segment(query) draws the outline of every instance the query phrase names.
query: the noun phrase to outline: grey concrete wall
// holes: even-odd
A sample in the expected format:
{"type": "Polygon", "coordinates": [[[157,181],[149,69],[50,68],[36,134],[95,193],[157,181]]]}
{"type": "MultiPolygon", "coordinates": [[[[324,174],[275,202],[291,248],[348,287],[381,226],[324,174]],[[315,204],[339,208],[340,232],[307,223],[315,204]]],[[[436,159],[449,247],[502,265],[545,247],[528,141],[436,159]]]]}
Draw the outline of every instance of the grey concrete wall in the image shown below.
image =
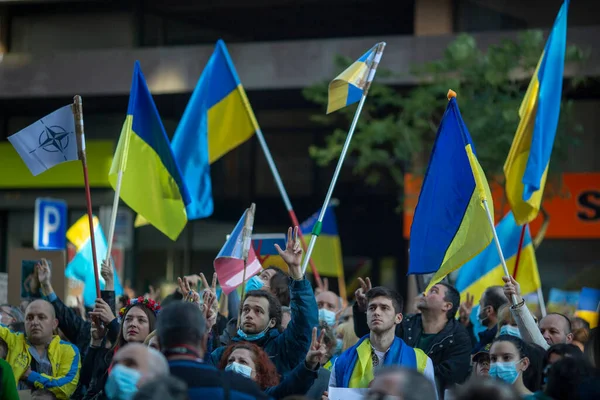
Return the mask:
{"type": "MultiPolygon", "coordinates": [[[[12,98],[58,96],[128,94],[130,87],[133,62],[139,60],[151,90],[154,94],[191,92],[195,85],[213,49],[213,45],[157,48],[115,48],[107,50],[57,51],[50,53],[6,53],[0,63],[0,98],[12,98]]],[[[229,49],[241,79],[247,89],[284,89],[305,87],[316,82],[330,80],[338,73],[332,62],[334,54],[340,54],[357,58],[377,41],[384,40],[388,43],[381,66],[398,73],[388,81],[395,84],[410,84],[415,81],[408,74],[411,65],[439,58],[454,35],[420,37],[402,36],[238,44],[231,45],[229,49]]],[[[582,72],[588,76],[600,76],[600,26],[574,28],[569,30],[569,41],[591,51],[591,57],[582,72]]],[[[516,36],[518,32],[495,32],[474,35],[482,47],[498,42],[503,38],[516,36]]],[[[573,72],[566,69],[567,76],[573,72]]]]}

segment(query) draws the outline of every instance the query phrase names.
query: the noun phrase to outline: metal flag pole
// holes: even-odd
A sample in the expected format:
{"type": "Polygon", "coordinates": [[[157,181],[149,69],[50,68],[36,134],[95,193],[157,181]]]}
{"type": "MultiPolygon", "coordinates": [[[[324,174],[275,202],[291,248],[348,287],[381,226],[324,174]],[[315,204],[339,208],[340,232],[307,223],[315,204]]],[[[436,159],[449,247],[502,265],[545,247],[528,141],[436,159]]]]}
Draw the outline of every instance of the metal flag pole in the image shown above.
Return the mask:
{"type": "Polygon", "coordinates": [[[313,252],[316,241],[322,230],[322,223],[326,211],[330,201],[345,158],[349,148],[355,129],[367,96],[370,85],[375,75],[376,69],[378,65],[385,47],[385,43],[381,42],[378,47],[372,64],[370,67],[362,97],[359,103],[354,116],[345,142],[343,147],[322,207],[319,214],[318,219],[313,228],[312,234],[305,257],[303,261],[302,272],[305,273],[308,264],[308,260],[313,252]]]}
{"type": "MultiPolygon", "coordinates": [[[[242,234],[242,245],[243,273],[241,297],[242,304],[243,304],[245,293],[245,284],[246,278],[247,264],[251,242],[255,212],[256,208],[255,203],[252,203],[250,207],[247,211],[243,229],[242,234]]],[[[241,306],[238,313],[237,328],[239,329],[241,322],[241,316],[242,308],[241,306]]]]}
{"type": "Polygon", "coordinates": [[[92,209],[91,193],[90,188],[88,175],[87,160],[85,148],[85,142],[83,116],[82,100],[81,96],[77,95],[74,98],[74,102],[72,108],[74,116],[78,149],[78,156],[82,163],[86,196],[87,211],[89,223],[90,235],[94,272],[96,291],[96,297],[100,298],[101,294],[98,265],[96,252],[96,248],[94,230],[94,223],[92,209]]]}
{"type": "MultiPolygon", "coordinates": [[[[293,226],[301,226],[298,220],[280,176],[269,149],[261,129],[259,127],[256,131],[256,135],[264,154],[276,184],[292,222],[293,226]]],[[[322,286],[322,280],[312,259],[307,256],[318,288],[322,286]]],[[[306,243],[300,229],[299,230],[299,234],[303,249],[306,251],[306,243]]]]}
{"type": "MultiPolygon", "coordinates": [[[[494,240],[504,272],[505,276],[510,278],[511,276],[508,270],[499,240],[495,227],[493,217],[491,213],[486,199],[483,199],[482,202],[487,214],[488,220],[493,233],[494,240]]],[[[513,293],[512,298],[513,305],[517,305],[518,303],[516,296],[513,293]]]]}

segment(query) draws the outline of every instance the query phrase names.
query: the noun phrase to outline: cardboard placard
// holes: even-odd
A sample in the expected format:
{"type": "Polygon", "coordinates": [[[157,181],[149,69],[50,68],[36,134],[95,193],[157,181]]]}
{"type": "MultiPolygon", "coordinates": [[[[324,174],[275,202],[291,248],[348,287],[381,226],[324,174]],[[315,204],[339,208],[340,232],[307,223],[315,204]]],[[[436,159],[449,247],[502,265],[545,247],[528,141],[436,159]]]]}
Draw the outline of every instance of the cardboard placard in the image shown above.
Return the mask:
{"type": "Polygon", "coordinates": [[[21,302],[22,260],[38,260],[44,257],[51,262],[52,277],[51,282],[55,292],[58,297],[65,299],[67,294],[66,292],[67,286],[65,282],[64,274],[66,263],[66,255],[65,251],[37,251],[31,248],[14,248],[9,250],[8,267],[8,302],[13,305],[18,306],[21,302]]]}

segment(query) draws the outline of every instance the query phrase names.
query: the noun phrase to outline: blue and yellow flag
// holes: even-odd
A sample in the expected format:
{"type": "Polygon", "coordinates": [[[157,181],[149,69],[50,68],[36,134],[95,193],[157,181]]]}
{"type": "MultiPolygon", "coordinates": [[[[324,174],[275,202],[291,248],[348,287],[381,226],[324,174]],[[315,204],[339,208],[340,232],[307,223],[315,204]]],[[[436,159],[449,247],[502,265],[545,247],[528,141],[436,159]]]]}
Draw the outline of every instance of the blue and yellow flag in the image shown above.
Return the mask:
{"type": "Polygon", "coordinates": [[[203,113],[198,118],[202,119],[203,128],[207,131],[209,155],[209,160],[211,164],[228,152],[249,139],[259,127],[245,92],[224,42],[220,39],[201,76],[192,98],[197,97],[196,101],[202,104],[201,108],[196,112],[203,113]]]}
{"type": "Polygon", "coordinates": [[[594,288],[583,287],[579,296],[577,308],[575,315],[585,320],[590,324],[590,328],[592,329],[598,326],[599,318],[600,296],[600,289],[594,288]]]}
{"type": "Polygon", "coordinates": [[[328,96],[327,114],[331,113],[356,102],[360,101],[365,89],[372,80],[376,69],[382,55],[385,43],[381,42],[374,46],[367,52],[333,80],[329,83],[328,96]]]}
{"type": "Polygon", "coordinates": [[[547,175],[548,167],[556,133],[560,111],[566,42],[568,0],[565,0],[561,8],[519,110],[520,122],[508,156],[504,166],[506,194],[517,223],[522,225],[535,219],[540,209],[547,175]]]}
{"type": "Polygon", "coordinates": [[[409,274],[425,274],[434,273],[427,290],[451,272],[459,268],[478,254],[488,246],[493,238],[492,228],[489,223],[488,216],[482,202],[486,200],[490,211],[493,216],[493,206],[491,193],[485,176],[477,159],[471,137],[462,119],[454,93],[450,91],[448,105],[439,127],[415,211],[410,234],[409,265],[409,274]]]}
{"type": "MultiPolygon", "coordinates": [[[[328,277],[344,277],[343,257],[337,223],[334,211],[334,207],[330,205],[327,208],[322,223],[322,230],[313,250],[311,257],[319,274],[328,277]]],[[[300,225],[300,229],[308,243],[311,239],[313,228],[318,219],[321,210],[320,209],[300,225]]],[[[312,271],[309,267],[308,271],[312,271]]]]}
{"type": "MultiPolygon", "coordinates": [[[[495,244],[491,242],[487,248],[464,265],[459,271],[455,286],[461,293],[461,301],[466,300],[466,293],[473,295],[476,302],[488,287],[496,285],[502,285],[502,279],[504,272],[495,244]]],[[[527,226],[524,238],[516,279],[520,284],[522,294],[525,295],[536,292],[541,285],[535,253],[531,235],[527,226]]],[[[514,274],[515,264],[522,229],[517,224],[511,211],[496,225],[496,230],[509,273],[514,274]]]]}
{"type": "MultiPolygon", "coordinates": [[[[86,213],[78,221],[69,228],[66,234],[68,240],[75,246],[76,252],[75,256],[68,264],[65,270],[65,277],[78,280],[84,283],[83,298],[86,307],[93,307],[95,302],[96,296],[95,275],[93,269],[93,257],[88,217],[86,213]]],[[[97,260],[102,260],[106,256],[107,248],[107,242],[97,216],[93,216],[95,243],[97,260]]],[[[118,274],[113,267],[114,285],[114,290],[116,295],[121,295],[123,291],[118,274]]],[[[98,269],[101,291],[105,286],[105,280],[100,274],[101,264],[98,264],[98,269]]]]}
{"type": "Polygon", "coordinates": [[[187,223],[186,205],[190,203],[190,197],[175,159],[168,138],[138,62],[135,64],[127,114],[109,174],[110,185],[115,188],[119,171],[123,171],[122,184],[120,196],[124,202],[143,218],[171,239],[175,241],[187,223]]]}

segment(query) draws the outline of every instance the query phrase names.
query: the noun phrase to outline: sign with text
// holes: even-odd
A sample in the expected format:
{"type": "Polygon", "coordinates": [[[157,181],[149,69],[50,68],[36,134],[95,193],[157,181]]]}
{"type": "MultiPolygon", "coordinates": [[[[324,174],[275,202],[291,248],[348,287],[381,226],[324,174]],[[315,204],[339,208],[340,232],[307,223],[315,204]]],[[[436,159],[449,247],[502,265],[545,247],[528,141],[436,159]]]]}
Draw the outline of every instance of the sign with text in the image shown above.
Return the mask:
{"type": "MultiPolygon", "coordinates": [[[[549,216],[549,223],[545,238],[554,239],[600,239],[600,173],[564,173],[562,177],[562,183],[559,190],[555,190],[556,194],[544,200],[543,207],[549,216]]],[[[422,177],[417,177],[407,174],[405,178],[404,225],[403,237],[408,239],[415,209],[420,191],[422,181],[422,177]]],[[[500,220],[509,210],[509,205],[504,196],[504,190],[500,185],[490,184],[494,203],[496,221],[500,220]]],[[[537,233],[544,221],[541,211],[537,219],[532,222],[530,227],[533,237],[537,233]]],[[[547,185],[546,193],[553,189],[547,185]]]]}
{"type": "Polygon", "coordinates": [[[67,214],[67,206],[66,201],[46,198],[37,198],[35,205],[34,236],[33,244],[35,250],[54,251],[64,251],[66,246],[67,214]]]}

